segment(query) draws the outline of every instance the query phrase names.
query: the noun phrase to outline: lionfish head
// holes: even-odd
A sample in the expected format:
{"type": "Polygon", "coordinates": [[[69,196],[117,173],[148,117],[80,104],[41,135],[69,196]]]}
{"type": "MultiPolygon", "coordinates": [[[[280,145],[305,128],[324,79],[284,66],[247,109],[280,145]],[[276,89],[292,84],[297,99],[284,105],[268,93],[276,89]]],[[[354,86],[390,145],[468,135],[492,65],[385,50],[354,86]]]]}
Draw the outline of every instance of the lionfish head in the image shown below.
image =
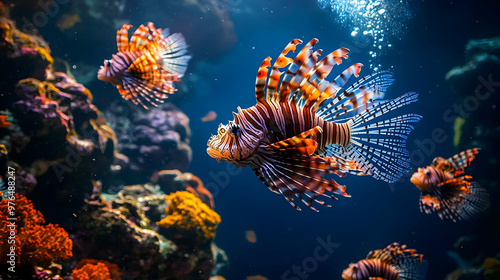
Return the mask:
{"type": "Polygon", "coordinates": [[[435,179],[433,175],[431,168],[433,168],[429,166],[425,168],[418,168],[418,171],[413,174],[410,180],[414,185],[418,188],[423,191],[428,190],[434,186],[435,184],[435,179]]]}
{"type": "Polygon", "coordinates": [[[229,121],[227,125],[220,124],[217,130],[217,134],[210,137],[207,144],[207,153],[218,162],[222,160],[235,164],[248,158],[254,154],[258,147],[261,139],[247,133],[244,128],[239,123],[238,114],[234,113],[235,117],[235,121],[229,121]]]}
{"type": "Polygon", "coordinates": [[[124,72],[123,71],[124,66],[121,65],[116,63],[115,60],[116,55],[113,55],[113,58],[109,60],[104,60],[103,64],[100,68],[97,75],[98,79],[107,82],[109,82],[114,85],[121,84],[121,77],[120,73],[124,72]]]}

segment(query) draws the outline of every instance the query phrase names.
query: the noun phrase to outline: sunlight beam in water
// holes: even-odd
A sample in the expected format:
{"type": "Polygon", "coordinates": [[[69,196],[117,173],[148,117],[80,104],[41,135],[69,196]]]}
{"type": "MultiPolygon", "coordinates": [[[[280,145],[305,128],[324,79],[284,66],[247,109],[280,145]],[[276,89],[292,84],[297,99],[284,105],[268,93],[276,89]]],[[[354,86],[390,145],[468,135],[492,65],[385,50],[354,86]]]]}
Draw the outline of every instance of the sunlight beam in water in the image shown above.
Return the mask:
{"type": "Polygon", "coordinates": [[[375,72],[381,68],[379,57],[387,49],[392,47],[391,42],[395,39],[401,40],[401,37],[405,32],[407,28],[406,24],[412,16],[411,10],[407,1],[403,0],[356,0],[352,1],[342,0],[318,0],[319,6],[325,10],[330,10],[336,14],[333,15],[340,24],[349,29],[351,37],[367,36],[371,42],[369,53],[371,57],[370,62],[370,66],[375,72]]]}

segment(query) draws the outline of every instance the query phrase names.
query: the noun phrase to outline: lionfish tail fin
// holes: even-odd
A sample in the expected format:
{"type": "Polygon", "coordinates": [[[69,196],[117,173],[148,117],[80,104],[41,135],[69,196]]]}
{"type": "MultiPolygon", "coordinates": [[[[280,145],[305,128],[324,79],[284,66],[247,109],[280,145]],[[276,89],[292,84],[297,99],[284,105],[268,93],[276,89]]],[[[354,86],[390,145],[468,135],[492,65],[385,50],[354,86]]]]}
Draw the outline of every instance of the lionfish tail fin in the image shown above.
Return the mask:
{"type": "Polygon", "coordinates": [[[388,118],[386,114],[396,109],[417,101],[418,94],[413,92],[409,92],[393,100],[389,100],[381,101],[371,105],[368,109],[354,116],[349,122],[351,126],[351,141],[338,155],[345,158],[346,161],[353,160],[357,162],[360,170],[351,173],[359,175],[370,175],[375,178],[381,180],[391,183],[399,180],[401,176],[409,171],[410,165],[409,153],[406,149],[406,141],[408,136],[414,128],[410,123],[417,122],[421,119],[421,116],[414,114],[409,114],[388,118]]]}
{"type": "MultiPolygon", "coordinates": [[[[161,42],[160,47],[160,54],[162,58],[162,68],[172,74],[180,75],[184,75],[187,68],[187,65],[191,57],[190,55],[187,55],[187,45],[184,38],[182,34],[178,33],[175,33],[165,37],[161,42]]],[[[164,30],[164,34],[167,34],[164,30]]]]}
{"type": "Polygon", "coordinates": [[[443,182],[433,193],[421,194],[420,201],[420,210],[428,214],[436,212],[441,219],[449,219],[455,222],[458,220],[465,220],[469,219],[476,214],[484,210],[488,204],[489,200],[489,193],[481,185],[476,182],[469,182],[462,178],[455,178],[443,182]]]}
{"type": "Polygon", "coordinates": [[[316,127],[301,134],[264,147],[264,152],[261,159],[261,164],[259,168],[254,168],[254,171],[269,189],[275,192],[281,193],[285,198],[295,209],[300,210],[299,206],[293,202],[296,197],[312,210],[317,211],[312,205],[313,202],[326,206],[329,205],[323,201],[317,199],[317,196],[325,196],[336,199],[333,195],[325,194],[325,190],[337,195],[348,196],[345,192],[345,186],[342,186],[333,180],[327,180],[322,177],[332,173],[339,172],[339,165],[331,158],[322,158],[318,156],[311,156],[318,144],[311,137],[321,132],[321,128],[316,127]]]}

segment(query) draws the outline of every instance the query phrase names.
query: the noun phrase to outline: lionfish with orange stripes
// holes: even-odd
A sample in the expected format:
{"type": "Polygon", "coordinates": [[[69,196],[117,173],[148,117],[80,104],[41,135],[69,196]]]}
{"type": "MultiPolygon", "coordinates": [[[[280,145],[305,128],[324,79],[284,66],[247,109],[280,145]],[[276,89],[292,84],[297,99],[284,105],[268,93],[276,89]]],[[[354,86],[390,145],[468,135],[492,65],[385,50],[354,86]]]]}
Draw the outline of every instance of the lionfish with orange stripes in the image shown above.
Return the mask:
{"type": "Polygon", "coordinates": [[[348,268],[343,271],[342,276],[344,280],[420,280],[424,280],[427,272],[427,262],[423,260],[423,254],[416,254],[416,250],[412,249],[406,249],[406,245],[400,245],[397,243],[392,243],[385,248],[372,251],[369,252],[366,258],[355,263],[351,263],[348,268]]]}
{"type": "Polygon", "coordinates": [[[121,29],[117,31],[116,42],[117,40],[118,53],[112,55],[112,59],[108,60],[104,60],[104,64],[98,72],[98,79],[108,82],[116,86],[123,99],[130,100],[135,104],[140,104],[147,109],[148,104],[156,106],[176,90],[173,85],[173,82],[179,81],[186,70],[190,57],[187,53],[187,46],[182,35],[178,33],[169,35],[168,30],[156,29],[151,21],[147,26],[142,25],[133,33],[129,43],[128,30],[133,26],[128,24],[124,24],[121,29]]]}
{"type": "Polygon", "coordinates": [[[353,75],[358,77],[362,64],[356,63],[345,70],[330,82],[326,79],[334,66],[342,63],[342,59],[347,59],[348,49],[341,47],[317,62],[322,50],[312,50],[319,40],[313,39],[300,50],[294,59],[286,56],[290,51],[294,52],[301,40],[295,38],[286,47],[273,65],[270,74],[271,58],[266,57],[258,71],[255,85],[257,104],[247,109],[238,108],[238,113],[233,113],[235,119],[226,125],[219,124],[217,135],[212,135],[208,142],[207,153],[219,162],[223,160],[240,167],[249,165],[260,179],[271,191],[282,194],[293,207],[300,210],[294,200],[295,196],[314,211],[313,202],[330,206],[316,197],[322,195],[336,199],[334,194],[346,196],[345,187],[332,180],[327,180],[322,177],[333,173],[343,177],[346,173],[366,175],[389,182],[395,182],[409,170],[409,153],[405,148],[407,135],[414,129],[409,123],[420,121],[421,117],[415,114],[410,114],[388,117],[390,112],[417,100],[417,93],[410,92],[392,100],[373,100],[383,98],[386,89],[393,81],[391,73],[380,72],[364,77],[348,86],[348,80],[353,75]],[[289,67],[284,75],[279,69],[289,67]]]}
{"type": "Polygon", "coordinates": [[[430,166],[424,168],[420,168],[412,176],[410,180],[421,192],[420,201],[420,210],[428,214],[436,212],[441,219],[446,218],[455,221],[462,219],[468,219],[480,212],[486,207],[489,199],[489,194],[483,187],[476,182],[469,182],[473,178],[468,175],[464,175],[464,170],[472,161],[478,152],[479,148],[472,148],[455,155],[448,159],[440,157],[435,158],[430,166]]]}

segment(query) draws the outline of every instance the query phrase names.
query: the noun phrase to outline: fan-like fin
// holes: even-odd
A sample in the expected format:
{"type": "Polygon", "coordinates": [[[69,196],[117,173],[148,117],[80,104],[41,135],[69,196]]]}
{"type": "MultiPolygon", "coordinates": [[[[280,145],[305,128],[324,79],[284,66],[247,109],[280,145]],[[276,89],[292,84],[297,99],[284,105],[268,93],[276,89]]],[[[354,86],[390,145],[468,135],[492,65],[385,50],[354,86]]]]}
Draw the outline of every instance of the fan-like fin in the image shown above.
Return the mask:
{"type": "Polygon", "coordinates": [[[345,186],[341,186],[333,180],[327,180],[322,177],[334,173],[340,174],[341,166],[332,158],[322,158],[318,156],[311,156],[316,149],[317,143],[311,137],[321,132],[321,128],[316,127],[303,133],[276,143],[271,144],[265,147],[265,154],[263,152],[261,166],[258,168],[254,168],[254,171],[271,190],[280,192],[294,208],[301,210],[294,202],[294,196],[298,198],[307,206],[314,210],[311,203],[316,202],[322,205],[327,205],[325,202],[317,199],[318,194],[334,198],[334,196],[325,194],[325,190],[343,196],[348,196],[345,192],[345,186]]]}
{"type": "MultiPolygon", "coordinates": [[[[380,99],[384,98],[387,87],[391,85],[393,81],[391,73],[386,72],[379,72],[364,77],[336,96],[332,96],[329,98],[323,98],[316,103],[318,116],[322,117],[324,120],[340,122],[352,117],[356,114],[366,110],[369,106],[378,103],[371,103],[376,99],[380,99]]],[[[329,92],[330,87],[323,91],[325,92],[329,92]]]]}
{"type": "Polygon", "coordinates": [[[409,171],[409,153],[406,149],[406,141],[407,136],[414,128],[407,123],[420,121],[421,116],[414,114],[408,114],[388,119],[382,118],[385,114],[396,109],[416,101],[418,96],[416,93],[411,92],[393,100],[380,102],[352,118],[349,122],[351,126],[351,141],[344,149],[334,150],[343,153],[338,156],[345,158],[346,161],[355,160],[360,171],[354,172],[358,174],[369,175],[375,178],[389,182],[395,182],[405,173],[409,171]]]}
{"type": "Polygon", "coordinates": [[[431,193],[422,193],[420,199],[420,210],[428,214],[436,212],[441,219],[450,219],[456,222],[458,220],[469,219],[476,214],[484,210],[488,203],[489,199],[489,194],[485,189],[476,182],[469,182],[465,180],[472,178],[469,176],[463,176],[465,177],[451,179],[441,183],[437,189],[431,193]]]}
{"type": "Polygon", "coordinates": [[[479,152],[479,148],[473,148],[461,152],[447,159],[439,157],[434,159],[431,165],[443,171],[452,173],[455,177],[463,174],[465,168],[470,165],[472,161],[479,152]]]}
{"type": "MultiPolygon", "coordinates": [[[[162,61],[161,65],[163,69],[167,70],[169,73],[183,76],[187,68],[188,61],[190,60],[191,56],[187,55],[187,45],[183,36],[179,33],[175,33],[161,40],[159,48],[162,61]]],[[[166,34],[165,32],[162,34],[166,34]]]]}
{"type": "Polygon", "coordinates": [[[426,261],[423,261],[423,254],[417,254],[416,250],[412,249],[407,249],[406,245],[400,245],[397,243],[393,243],[384,248],[368,252],[367,259],[377,259],[391,266],[398,271],[399,279],[410,280],[424,280],[427,272],[428,265],[426,261]]]}

